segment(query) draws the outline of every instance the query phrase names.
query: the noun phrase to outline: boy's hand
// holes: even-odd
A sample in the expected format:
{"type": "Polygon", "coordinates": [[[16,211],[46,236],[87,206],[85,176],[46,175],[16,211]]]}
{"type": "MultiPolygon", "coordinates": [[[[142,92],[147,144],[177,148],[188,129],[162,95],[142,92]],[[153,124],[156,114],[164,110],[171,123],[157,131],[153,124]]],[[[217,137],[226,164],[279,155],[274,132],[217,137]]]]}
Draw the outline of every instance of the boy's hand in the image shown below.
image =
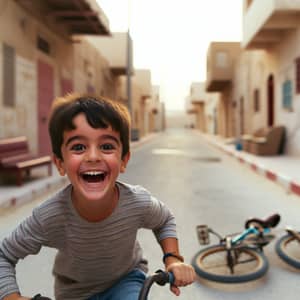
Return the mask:
{"type": "Polygon", "coordinates": [[[174,274],[175,280],[174,284],[170,287],[171,291],[177,296],[181,295],[180,294],[180,290],[178,287],[182,286],[186,286],[194,282],[196,277],[196,275],[193,267],[190,265],[180,262],[174,262],[170,264],[169,264],[166,269],[168,272],[172,272],[174,274]]]}
{"type": "Polygon", "coordinates": [[[11,294],[3,298],[3,300],[30,300],[30,298],[21,296],[21,295],[17,293],[12,293],[14,294],[11,294]]]}

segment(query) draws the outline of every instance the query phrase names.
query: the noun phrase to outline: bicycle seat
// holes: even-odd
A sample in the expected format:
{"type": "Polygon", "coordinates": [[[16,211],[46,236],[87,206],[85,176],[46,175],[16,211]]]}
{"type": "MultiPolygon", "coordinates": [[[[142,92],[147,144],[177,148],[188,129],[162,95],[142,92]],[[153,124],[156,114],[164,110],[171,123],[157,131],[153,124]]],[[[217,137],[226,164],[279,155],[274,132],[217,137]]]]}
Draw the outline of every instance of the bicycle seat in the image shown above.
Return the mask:
{"type": "Polygon", "coordinates": [[[249,228],[251,225],[255,227],[257,227],[268,228],[277,226],[277,225],[280,221],[280,215],[276,213],[271,215],[265,219],[253,218],[249,218],[245,223],[245,228],[249,228]]]}

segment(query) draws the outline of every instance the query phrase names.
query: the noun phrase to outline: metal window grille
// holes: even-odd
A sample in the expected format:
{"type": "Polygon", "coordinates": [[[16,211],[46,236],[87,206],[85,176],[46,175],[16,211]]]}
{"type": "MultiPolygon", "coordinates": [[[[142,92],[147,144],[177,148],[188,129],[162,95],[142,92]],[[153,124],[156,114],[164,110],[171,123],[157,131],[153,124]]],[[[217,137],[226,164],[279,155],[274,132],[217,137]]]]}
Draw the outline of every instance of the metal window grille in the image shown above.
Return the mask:
{"type": "Polygon", "coordinates": [[[50,55],[51,50],[50,45],[47,40],[46,40],[43,38],[39,36],[37,38],[37,48],[43,52],[49,55],[50,55]]]}
{"type": "Polygon", "coordinates": [[[282,88],[282,100],[283,98],[282,102],[283,108],[287,109],[291,109],[292,107],[292,82],[291,80],[287,80],[283,83],[282,88]]]}

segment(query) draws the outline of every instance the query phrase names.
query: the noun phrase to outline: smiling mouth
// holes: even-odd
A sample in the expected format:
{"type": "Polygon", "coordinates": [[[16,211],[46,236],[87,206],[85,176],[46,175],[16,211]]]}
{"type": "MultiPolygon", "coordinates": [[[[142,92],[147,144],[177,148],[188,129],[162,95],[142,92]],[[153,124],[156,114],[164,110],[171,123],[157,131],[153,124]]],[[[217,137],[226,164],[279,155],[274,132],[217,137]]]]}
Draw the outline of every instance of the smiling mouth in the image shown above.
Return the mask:
{"type": "Polygon", "coordinates": [[[107,174],[106,172],[96,171],[87,171],[89,172],[85,172],[80,175],[83,180],[89,183],[96,183],[104,181],[105,178],[107,174]]]}

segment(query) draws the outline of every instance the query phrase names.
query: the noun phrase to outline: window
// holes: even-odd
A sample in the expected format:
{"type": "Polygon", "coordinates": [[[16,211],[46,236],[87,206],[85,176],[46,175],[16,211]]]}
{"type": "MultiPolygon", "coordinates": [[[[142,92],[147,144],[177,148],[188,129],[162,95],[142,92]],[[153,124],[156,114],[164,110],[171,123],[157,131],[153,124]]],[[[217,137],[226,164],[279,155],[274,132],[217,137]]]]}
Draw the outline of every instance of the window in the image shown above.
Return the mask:
{"type": "Polygon", "coordinates": [[[260,90],[256,89],[254,91],[254,112],[259,112],[260,108],[260,96],[259,91],[260,90]]]}
{"type": "Polygon", "coordinates": [[[15,49],[9,45],[3,44],[3,102],[4,106],[13,107],[15,106],[15,49]]]}
{"type": "Polygon", "coordinates": [[[291,80],[287,80],[283,83],[282,88],[282,102],[283,108],[288,109],[288,110],[292,109],[292,84],[291,80]]]}
{"type": "Polygon", "coordinates": [[[216,53],[216,66],[222,68],[224,68],[228,67],[228,56],[226,52],[222,51],[216,53]]]}
{"type": "Polygon", "coordinates": [[[299,94],[300,92],[300,57],[298,58],[297,58],[295,62],[296,62],[296,68],[295,85],[296,93],[299,94]]]}
{"type": "Polygon", "coordinates": [[[46,40],[43,38],[39,36],[37,38],[37,48],[43,52],[49,55],[50,55],[50,54],[51,48],[50,50],[50,45],[47,40],[46,40]]]}

